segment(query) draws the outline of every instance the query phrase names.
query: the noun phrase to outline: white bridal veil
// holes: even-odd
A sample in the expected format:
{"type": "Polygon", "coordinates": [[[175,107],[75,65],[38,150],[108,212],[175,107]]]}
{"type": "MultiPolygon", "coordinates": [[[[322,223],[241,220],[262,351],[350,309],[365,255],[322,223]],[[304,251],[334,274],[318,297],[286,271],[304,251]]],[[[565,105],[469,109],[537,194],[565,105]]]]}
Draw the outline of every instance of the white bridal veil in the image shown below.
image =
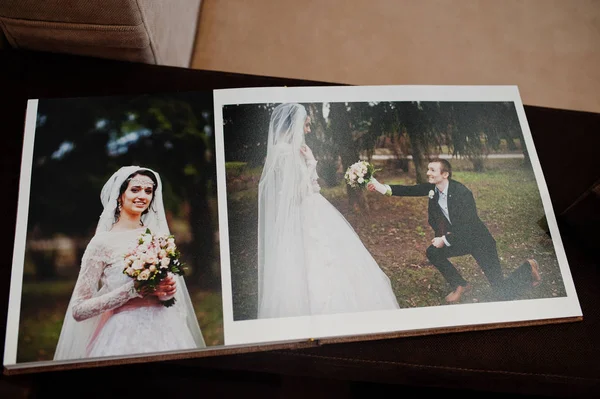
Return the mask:
{"type": "Polygon", "coordinates": [[[267,156],[259,183],[258,204],[258,318],[308,315],[310,308],[308,298],[306,269],[304,265],[304,250],[301,217],[301,207],[303,199],[312,192],[310,176],[305,160],[300,151],[301,147],[305,145],[304,126],[307,115],[306,109],[302,105],[293,103],[277,105],[271,116],[268,134],[267,156]]]}
{"type": "MultiPolygon", "coordinates": [[[[153,232],[159,234],[170,234],[165,214],[162,193],[162,183],[158,173],[150,169],[138,166],[127,166],[121,168],[110,177],[103,187],[101,193],[101,201],[104,208],[100,216],[96,230],[96,234],[108,231],[112,228],[120,188],[123,182],[133,173],[141,169],[151,171],[159,182],[154,194],[154,199],[148,213],[142,216],[142,222],[153,232]]],[[[95,332],[101,325],[102,318],[107,316],[107,314],[92,317],[83,321],[76,321],[72,314],[73,298],[71,298],[68,307],[53,360],[67,360],[85,358],[88,344],[95,332]]],[[[206,347],[183,276],[176,275],[177,289],[175,296],[176,302],[170,309],[177,310],[184,317],[198,348],[206,347]]],[[[95,295],[104,294],[100,286],[95,295]]]]}

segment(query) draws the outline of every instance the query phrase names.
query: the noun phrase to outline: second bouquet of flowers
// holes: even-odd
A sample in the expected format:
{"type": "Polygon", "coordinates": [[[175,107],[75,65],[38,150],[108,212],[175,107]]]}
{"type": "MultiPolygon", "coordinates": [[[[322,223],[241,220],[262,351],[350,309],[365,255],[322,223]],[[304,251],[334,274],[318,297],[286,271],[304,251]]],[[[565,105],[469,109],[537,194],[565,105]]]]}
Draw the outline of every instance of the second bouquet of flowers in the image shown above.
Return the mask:
{"type": "Polygon", "coordinates": [[[367,185],[373,176],[376,171],[378,171],[371,163],[364,161],[360,161],[353,164],[349,167],[345,173],[345,179],[347,184],[354,188],[359,188],[364,189],[367,185]]]}

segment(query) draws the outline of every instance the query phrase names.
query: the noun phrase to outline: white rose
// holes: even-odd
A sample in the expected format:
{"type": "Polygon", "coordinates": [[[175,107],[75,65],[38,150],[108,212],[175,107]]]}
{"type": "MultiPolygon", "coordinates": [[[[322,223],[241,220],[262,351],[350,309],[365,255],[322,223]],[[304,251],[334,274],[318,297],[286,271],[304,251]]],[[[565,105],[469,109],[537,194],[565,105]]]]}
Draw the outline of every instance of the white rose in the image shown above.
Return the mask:
{"type": "Polygon", "coordinates": [[[150,271],[148,270],[144,270],[138,275],[137,279],[140,280],[146,280],[148,279],[150,275],[150,271]]]}
{"type": "Polygon", "coordinates": [[[428,196],[429,194],[429,198],[432,199],[433,199],[433,198],[435,194],[433,190],[430,190],[428,196]]]}
{"type": "Polygon", "coordinates": [[[162,259],[166,257],[167,255],[166,249],[165,251],[164,249],[160,251],[158,255],[158,258],[162,259]]]}
{"type": "Polygon", "coordinates": [[[363,177],[359,177],[358,179],[358,183],[362,184],[364,181],[363,177]]]}
{"type": "Polygon", "coordinates": [[[150,234],[145,234],[142,236],[142,240],[144,244],[147,244],[151,242],[152,240],[152,235],[150,234]]]}
{"type": "Polygon", "coordinates": [[[126,269],[126,272],[129,276],[133,276],[135,271],[132,267],[130,267],[126,269]]]}
{"type": "Polygon", "coordinates": [[[152,265],[149,267],[149,271],[151,272],[155,272],[157,270],[156,267],[157,266],[152,265]]]}
{"type": "Polygon", "coordinates": [[[135,260],[132,265],[132,268],[135,270],[141,270],[143,268],[143,264],[142,261],[138,260],[135,260]]]}
{"type": "Polygon", "coordinates": [[[167,243],[170,245],[174,245],[175,241],[174,242],[174,238],[170,237],[172,238],[168,238],[167,241],[167,243]]]}
{"type": "Polygon", "coordinates": [[[146,263],[153,265],[157,263],[158,261],[156,255],[151,253],[147,256],[146,263]]]}
{"type": "Polygon", "coordinates": [[[160,267],[163,268],[167,268],[170,263],[171,259],[168,257],[164,257],[166,258],[162,258],[160,262],[160,267]]]}

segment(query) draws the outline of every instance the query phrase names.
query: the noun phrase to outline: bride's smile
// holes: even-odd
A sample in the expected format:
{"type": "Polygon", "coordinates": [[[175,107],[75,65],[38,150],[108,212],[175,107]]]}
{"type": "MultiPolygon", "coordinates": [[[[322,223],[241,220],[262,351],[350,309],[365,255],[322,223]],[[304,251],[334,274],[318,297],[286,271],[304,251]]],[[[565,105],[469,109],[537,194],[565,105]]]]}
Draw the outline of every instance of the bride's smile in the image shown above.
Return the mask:
{"type": "Polygon", "coordinates": [[[145,176],[139,175],[129,182],[129,185],[123,194],[122,199],[122,210],[127,213],[132,214],[140,214],[146,210],[151,202],[153,197],[153,183],[151,179],[145,176]]]}

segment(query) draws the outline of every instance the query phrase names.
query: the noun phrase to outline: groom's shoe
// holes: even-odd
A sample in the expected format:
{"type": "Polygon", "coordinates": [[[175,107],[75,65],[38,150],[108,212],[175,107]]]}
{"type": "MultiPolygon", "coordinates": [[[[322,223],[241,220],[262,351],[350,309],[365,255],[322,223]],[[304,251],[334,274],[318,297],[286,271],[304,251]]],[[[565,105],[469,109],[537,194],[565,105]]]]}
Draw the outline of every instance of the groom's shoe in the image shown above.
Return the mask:
{"type": "Polygon", "coordinates": [[[532,283],[532,287],[534,287],[538,286],[541,282],[541,276],[539,272],[539,266],[536,260],[532,259],[528,259],[527,261],[530,265],[531,267],[532,283]]]}
{"type": "Polygon", "coordinates": [[[445,299],[447,303],[454,303],[458,302],[463,294],[471,290],[472,287],[470,283],[465,286],[461,286],[459,285],[454,291],[447,295],[445,299]]]}

